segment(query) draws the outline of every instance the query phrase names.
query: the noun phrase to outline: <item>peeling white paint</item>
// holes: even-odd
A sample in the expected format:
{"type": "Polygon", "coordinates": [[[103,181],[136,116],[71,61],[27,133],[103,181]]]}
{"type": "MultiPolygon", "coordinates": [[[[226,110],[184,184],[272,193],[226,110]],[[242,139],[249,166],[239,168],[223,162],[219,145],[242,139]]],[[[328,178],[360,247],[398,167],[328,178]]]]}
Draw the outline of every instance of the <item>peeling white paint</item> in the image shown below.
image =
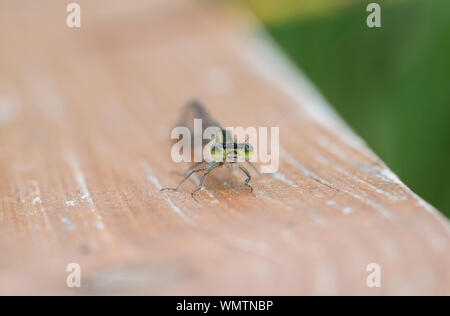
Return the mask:
{"type": "Polygon", "coordinates": [[[41,197],[35,197],[32,202],[33,206],[35,206],[37,204],[41,205],[42,203],[41,199],[39,198],[41,197]]]}
{"type": "Polygon", "coordinates": [[[416,201],[416,205],[421,207],[428,212],[433,215],[444,228],[450,236],[450,224],[447,218],[446,218],[437,210],[427,202],[420,197],[408,187],[386,166],[384,166],[381,168],[377,166],[371,167],[367,166],[363,166],[361,169],[362,171],[380,178],[387,182],[392,183],[397,185],[401,188],[407,193],[416,201]]]}
{"type": "MultiPolygon", "coordinates": [[[[172,201],[167,195],[168,194],[161,193],[162,195],[170,206],[173,211],[178,215],[187,223],[191,226],[195,226],[195,222],[186,215],[179,207],[175,205],[172,201]]],[[[148,164],[144,164],[147,174],[147,180],[151,181],[155,186],[157,188],[161,191],[162,187],[159,182],[157,178],[156,178],[151,170],[150,166],[148,164]]]]}
{"type": "Polygon", "coordinates": [[[88,189],[86,183],[83,173],[82,173],[78,159],[73,154],[69,154],[68,159],[69,163],[72,169],[73,175],[74,177],[81,195],[80,198],[88,203],[90,210],[94,216],[96,221],[95,225],[98,230],[104,230],[105,228],[102,217],[99,213],[94,204],[92,198],[88,189]]]}
{"type": "Polygon", "coordinates": [[[366,204],[380,212],[384,217],[388,218],[392,218],[394,215],[379,204],[369,199],[367,199],[362,196],[344,188],[335,189],[334,185],[318,176],[313,172],[309,170],[300,163],[282,148],[279,149],[285,159],[292,165],[304,174],[309,177],[335,190],[344,192],[348,194],[354,198],[362,201],[366,204]]]}
{"type": "Polygon", "coordinates": [[[296,183],[291,180],[287,179],[285,175],[281,174],[282,173],[274,172],[276,173],[271,173],[272,177],[289,185],[292,187],[297,188],[298,186],[296,183]]]}
{"type": "Polygon", "coordinates": [[[348,207],[348,206],[340,208],[337,207],[338,203],[332,200],[328,200],[326,203],[327,205],[332,206],[336,206],[340,211],[343,215],[348,215],[352,213],[354,211],[352,207],[348,207]]]}
{"type": "Polygon", "coordinates": [[[346,193],[353,197],[354,198],[363,202],[367,205],[379,212],[382,216],[388,219],[392,219],[394,217],[393,213],[386,209],[381,205],[378,203],[364,197],[351,191],[344,188],[340,188],[341,191],[346,193]]]}
{"type": "Polygon", "coordinates": [[[288,153],[284,148],[280,147],[280,152],[285,159],[294,167],[305,175],[322,184],[327,186],[331,188],[335,187],[330,183],[324,179],[320,177],[310,170],[305,167],[288,153]]]}
{"type": "Polygon", "coordinates": [[[40,195],[40,191],[37,180],[31,180],[27,183],[34,189],[31,193],[32,203],[33,206],[37,208],[41,215],[43,219],[46,229],[50,229],[51,227],[47,212],[46,211],[43,205],[40,195]]]}
{"type": "Polygon", "coordinates": [[[65,204],[68,206],[75,206],[75,201],[71,200],[67,201],[65,201],[65,204]]]}
{"type": "Polygon", "coordinates": [[[334,167],[334,169],[338,172],[343,174],[349,178],[368,187],[369,188],[373,191],[377,193],[385,196],[392,200],[395,200],[402,199],[402,197],[397,196],[391,193],[376,187],[373,185],[363,180],[339,167],[334,167]]]}

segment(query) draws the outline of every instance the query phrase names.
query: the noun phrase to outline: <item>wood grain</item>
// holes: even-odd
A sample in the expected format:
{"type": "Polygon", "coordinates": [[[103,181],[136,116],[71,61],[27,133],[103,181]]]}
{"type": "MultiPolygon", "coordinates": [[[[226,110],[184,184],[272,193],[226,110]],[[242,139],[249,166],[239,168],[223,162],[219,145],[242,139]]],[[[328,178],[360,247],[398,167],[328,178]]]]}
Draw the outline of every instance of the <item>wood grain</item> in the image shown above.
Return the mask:
{"type": "Polygon", "coordinates": [[[0,294],[58,294],[62,295],[133,294],[206,294],[210,295],[273,294],[353,294],[376,295],[414,294],[450,294],[450,227],[447,219],[407,188],[330,109],[313,87],[281,57],[253,19],[243,11],[203,1],[79,1],[82,9],[82,28],[70,29],[65,26],[65,3],[56,1],[0,1],[0,294]],[[280,126],[281,157],[279,173],[254,176],[255,197],[243,184],[243,175],[228,169],[218,170],[206,180],[206,189],[199,192],[197,204],[189,195],[197,183],[191,179],[177,192],[160,193],[160,186],[176,184],[180,177],[172,172],[184,170],[186,166],[173,163],[170,158],[170,131],[182,106],[192,97],[202,100],[224,126],[280,126]],[[66,265],[73,262],[80,264],[82,271],[82,287],[70,289],[66,285],[66,265]],[[367,265],[371,262],[380,264],[383,282],[380,288],[366,287],[367,265]]]}

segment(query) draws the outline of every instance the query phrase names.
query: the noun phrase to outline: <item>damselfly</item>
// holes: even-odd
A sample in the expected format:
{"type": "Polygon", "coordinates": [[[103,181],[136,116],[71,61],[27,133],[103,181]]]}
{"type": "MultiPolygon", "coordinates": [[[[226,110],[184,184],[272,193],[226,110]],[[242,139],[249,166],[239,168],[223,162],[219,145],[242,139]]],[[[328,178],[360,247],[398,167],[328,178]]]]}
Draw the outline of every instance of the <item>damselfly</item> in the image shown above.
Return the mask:
{"type": "Polygon", "coordinates": [[[181,181],[174,188],[162,188],[161,191],[168,190],[176,190],[191,176],[197,172],[204,171],[197,187],[190,195],[195,199],[193,195],[202,188],[205,178],[212,170],[225,165],[237,165],[240,170],[246,175],[245,185],[253,192],[253,187],[249,184],[252,178],[250,173],[241,162],[247,162],[256,172],[256,169],[250,161],[253,153],[253,147],[247,142],[238,144],[236,135],[232,136],[228,130],[222,128],[220,124],[215,120],[211,116],[206,110],[202,104],[196,101],[192,101],[186,105],[182,113],[182,117],[178,126],[183,126],[188,128],[191,132],[191,144],[195,144],[194,138],[198,137],[202,139],[200,143],[204,148],[207,144],[213,161],[204,161],[196,163],[192,168],[188,170],[181,181]],[[210,127],[216,128],[218,132],[209,140],[202,138],[204,130],[210,127]],[[202,119],[202,128],[201,135],[195,134],[194,127],[194,119],[202,119]]]}

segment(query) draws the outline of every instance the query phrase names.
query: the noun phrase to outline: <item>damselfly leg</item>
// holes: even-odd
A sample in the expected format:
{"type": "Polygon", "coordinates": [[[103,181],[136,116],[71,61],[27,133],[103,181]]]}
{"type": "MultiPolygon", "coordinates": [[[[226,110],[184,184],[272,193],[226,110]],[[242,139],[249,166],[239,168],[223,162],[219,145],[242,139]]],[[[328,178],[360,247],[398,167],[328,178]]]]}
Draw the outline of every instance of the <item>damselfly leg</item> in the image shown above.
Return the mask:
{"type": "Polygon", "coordinates": [[[170,190],[178,190],[181,185],[193,174],[196,172],[198,172],[209,168],[211,164],[207,164],[202,166],[189,170],[188,171],[182,180],[178,183],[176,187],[171,188],[169,187],[165,188],[161,188],[161,191],[170,190]]]}
{"type": "Polygon", "coordinates": [[[201,178],[198,186],[191,194],[191,195],[195,200],[194,195],[194,194],[200,190],[202,188],[204,180],[207,174],[213,170],[214,169],[221,165],[221,163],[219,162],[213,162],[206,166],[210,166],[208,168],[203,174],[201,178]]]}
{"type": "Polygon", "coordinates": [[[238,163],[239,168],[246,174],[247,178],[245,181],[245,185],[250,188],[250,189],[253,194],[253,186],[248,183],[250,182],[252,177],[251,176],[250,172],[240,163],[238,163]]]}

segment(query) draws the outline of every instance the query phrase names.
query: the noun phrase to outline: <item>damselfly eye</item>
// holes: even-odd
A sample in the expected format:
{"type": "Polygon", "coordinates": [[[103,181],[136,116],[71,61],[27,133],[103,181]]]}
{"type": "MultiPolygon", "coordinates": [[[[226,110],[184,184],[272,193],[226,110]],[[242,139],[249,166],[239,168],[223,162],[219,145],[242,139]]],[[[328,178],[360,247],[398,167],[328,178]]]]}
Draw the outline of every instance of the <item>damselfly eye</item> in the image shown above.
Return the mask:
{"type": "Polygon", "coordinates": [[[253,154],[253,147],[249,144],[245,144],[244,148],[245,154],[245,160],[248,161],[252,158],[253,154]]]}

